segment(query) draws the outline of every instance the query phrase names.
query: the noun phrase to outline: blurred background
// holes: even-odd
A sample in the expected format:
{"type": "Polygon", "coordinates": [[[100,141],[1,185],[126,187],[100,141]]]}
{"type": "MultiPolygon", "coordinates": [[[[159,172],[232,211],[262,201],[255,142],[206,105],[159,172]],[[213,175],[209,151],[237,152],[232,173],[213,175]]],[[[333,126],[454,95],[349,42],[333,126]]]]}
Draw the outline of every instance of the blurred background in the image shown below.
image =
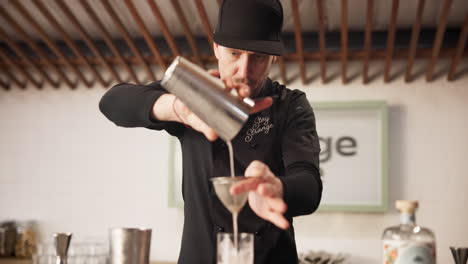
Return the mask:
{"type": "MultiPolygon", "coordinates": [[[[183,223],[183,210],[169,202],[172,192],[182,188],[170,188],[173,175],[171,140],[167,134],[141,128],[127,129],[117,127],[99,112],[98,102],[107,89],[120,82],[145,84],[158,80],[175,56],[181,55],[206,69],[217,68],[212,49],[212,37],[220,0],[5,0],[0,2],[0,219],[4,227],[12,223],[34,231],[36,242],[50,242],[53,232],[72,232],[77,242],[107,244],[109,227],[134,226],[153,228],[151,260],[175,263],[178,256],[183,223]]],[[[438,263],[453,263],[449,246],[468,246],[467,205],[468,174],[465,170],[468,153],[468,65],[466,45],[468,33],[468,1],[462,0],[282,0],[285,15],[283,38],[287,50],[274,66],[270,77],[292,88],[304,91],[313,106],[328,102],[384,101],[388,110],[388,142],[385,173],[387,178],[385,208],[377,213],[354,210],[325,210],[295,219],[297,247],[300,252],[319,251],[349,254],[348,263],[378,263],[382,261],[382,233],[385,228],[399,223],[399,214],[394,208],[395,199],[419,200],[417,222],[435,232],[438,263]]],[[[354,178],[358,172],[351,170],[339,177],[354,178]]],[[[318,119],[317,128],[320,137],[320,123],[318,119]]],[[[15,255],[3,252],[4,257],[15,255]]]]}

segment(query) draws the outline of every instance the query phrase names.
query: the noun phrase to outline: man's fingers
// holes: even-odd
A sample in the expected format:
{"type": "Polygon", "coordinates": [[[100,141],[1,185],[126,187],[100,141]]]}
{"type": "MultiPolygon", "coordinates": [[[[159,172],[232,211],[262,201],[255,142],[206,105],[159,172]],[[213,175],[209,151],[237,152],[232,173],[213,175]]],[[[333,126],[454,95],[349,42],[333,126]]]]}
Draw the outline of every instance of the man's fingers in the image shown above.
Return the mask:
{"type": "Polygon", "coordinates": [[[223,81],[225,85],[227,90],[230,90],[235,89],[239,98],[243,99],[244,98],[250,96],[250,89],[248,85],[244,83],[234,80],[231,78],[224,78],[223,81]]]}
{"type": "Polygon", "coordinates": [[[279,198],[266,198],[271,210],[277,213],[283,214],[286,212],[287,208],[287,206],[283,200],[279,198]]]}
{"type": "Polygon", "coordinates": [[[230,190],[232,194],[238,194],[249,191],[256,191],[259,184],[265,183],[269,183],[269,177],[275,177],[269,169],[268,166],[261,162],[256,160],[250,163],[245,172],[245,174],[248,178],[240,182],[233,186],[230,190]]]}
{"type": "Polygon", "coordinates": [[[262,196],[269,197],[274,197],[276,196],[276,192],[274,187],[272,184],[268,183],[263,183],[258,185],[257,190],[262,196]]]}
{"type": "Polygon", "coordinates": [[[258,185],[266,181],[266,179],[262,176],[269,176],[270,172],[268,167],[263,163],[259,161],[252,161],[246,170],[245,174],[248,178],[238,183],[231,188],[230,192],[233,194],[237,194],[245,192],[250,191],[256,190],[258,185]]]}
{"type": "Polygon", "coordinates": [[[255,100],[255,104],[250,111],[251,114],[259,112],[265,109],[270,107],[272,105],[273,101],[274,100],[270,97],[266,97],[264,98],[263,98],[255,100]]]}
{"type": "Polygon", "coordinates": [[[192,113],[187,116],[187,124],[191,126],[192,126],[192,128],[198,131],[203,133],[208,140],[212,141],[216,140],[218,136],[217,135],[215,131],[205,123],[198,117],[194,114],[192,113]]]}
{"type": "Polygon", "coordinates": [[[245,176],[253,177],[264,176],[270,176],[271,172],[269,170],[268,166],[261,162],[257,160],[255,160],[250,163],[245,172],[245,176]]]}
{"type": "Polygon", "coordinates": [[[220,78],[220,74],[219,70],[215,69],[209,69],[207,72],[211,75],[215,77],[220,78]]]}
{"type": "Polygon", "coordinates": [[[285,230],[285,229],[289,228],[289,226],[290,224],[282,214],[270,211],[266,213],[266,219],[278,227],[285,230]]]}
{"type": "Polygon", "coordinates": [[[251,177],[241,181],[233,186],[232,186],[230,190],[231,194],[235,195],[246,192],[256,190],[259,184],[260,184],[265,181],[259,177],[251,177]]]}
{"type": "Polygon", "coordinates": [[[239,97],[244,98],[250,96],[250,90],[249,86],[243,83],[235,83],[234,86],[235,89],[237,90],[239,97]]]}
{"type": "Polygon", "coordinates": [[[214,130],[210,128],[208,130],[203,132],[203,133],[208,140],[211,141],[215,141],[218,137],[218,136],[214,130]]]}
{"type": "Polygon", "coordinates": [[[224,85],[225,83],[225,88],[229,90],[233,89],[234,83],[232,80],[233,79],[226,78],[228,79],[223,79],[224,85]]]}

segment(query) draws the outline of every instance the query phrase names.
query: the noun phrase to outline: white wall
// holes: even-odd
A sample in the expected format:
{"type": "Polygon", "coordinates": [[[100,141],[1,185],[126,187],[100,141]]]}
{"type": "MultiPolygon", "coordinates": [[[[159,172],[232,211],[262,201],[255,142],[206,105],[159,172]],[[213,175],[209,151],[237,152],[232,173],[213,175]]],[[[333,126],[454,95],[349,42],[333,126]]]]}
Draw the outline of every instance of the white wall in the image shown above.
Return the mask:
{"type": "MultiPolygon", "coordinates": [[[[139,129],[117,128],[98,111],[98,102],[105,90],[101,88],[71,90],[63,87],[57,90],[50,88],[38,91],[33,88],[23,91],[16,88],[8,92],[0,91],[0,219],[38,220],[43,240],[55,231],[70,231],[76,234],[77,241],[92,238],[106,240],[108,228],[118,226],[144,226],[153,228],[152,260],[177,260],[183,220],[182,210],[167,207],[168,187],[168,137],[165,133],[139,129]]],[[[383,84],[381,76],[369,85],[363,85],[360,76],[344,87],[339,78],[324,86],[317,77],[319,67],[313,63],[308,71],[315,80],[305,87],[297,80],[288,86],[306,91],[311,101],[386,100],[390,106],[389,143],[390,147],[389,176],[391,209],[395,199],[419,199],[421,206],[416,217],[419,223],[434,230],[437,240],[439,263],[452,263],[448,245],[468,245],[468,212],[465,208],[468,201],[468,176],[465,169],[468,153],[468,78],[448,83],[444,76],[429,84],[422,77],[410,84],[404,83],[401,76],[390,84],[383,84]]],[[[354,255],[354,263],[378,263],[381,259],[380,236],[386,226],[398,223],[398,215],[392,208],[387,214],[334,213],[318,213],[305,217],[295,218],[299,251],[324,249],[333,252],[346,252],[354,255]]],[[[357,62],[349,66],[349,75],[353,76],[361,70],[361,64],[357,62]]],[[[328,75],[336,75],[338,65],[329,63],[328,75]]],[[[380,71],[382,63],[373,63],[371,74],[380,71]]],[[[289,64],[289,72],[296,75],[297,67],[289,64]]],[[[398,63],[394,63],[394,73],[399,67],[398,63]]]]}

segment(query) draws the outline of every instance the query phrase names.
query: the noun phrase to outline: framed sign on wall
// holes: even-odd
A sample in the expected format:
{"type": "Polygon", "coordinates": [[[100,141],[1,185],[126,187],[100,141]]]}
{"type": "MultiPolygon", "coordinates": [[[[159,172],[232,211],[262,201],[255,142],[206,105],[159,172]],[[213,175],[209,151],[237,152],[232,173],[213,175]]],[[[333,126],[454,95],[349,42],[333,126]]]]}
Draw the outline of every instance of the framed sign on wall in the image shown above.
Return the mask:
{"type": "Polygon", "coordinates": [[[320,167],[323,186],[322,200],[319,210],[324,211],[382,212],[387,209],[388,191],[387,186],[388,116],[386,103],[382,101],[356,101],[354,102],[333,102],[317,103],[311,102],[315,112],[317,127],[321,149],[320,158],[320,167]]]}
{"type": "MultiPolygon", "coordinates": [[[[325,211],[381,212],[387,209],[387,135],[388,118],[386,102],[381,101],[355,101],[353,102],[310,102],[314,109],[321,150],[320,157],[320,167],[323,184],[322,202],[318,210],[325,211]]],[[[172,136],[170,142],[170,150],[169,207],[183,207],[183,201],[181,191],[182,187],[182,156],[179,142],[172,136]]]]}

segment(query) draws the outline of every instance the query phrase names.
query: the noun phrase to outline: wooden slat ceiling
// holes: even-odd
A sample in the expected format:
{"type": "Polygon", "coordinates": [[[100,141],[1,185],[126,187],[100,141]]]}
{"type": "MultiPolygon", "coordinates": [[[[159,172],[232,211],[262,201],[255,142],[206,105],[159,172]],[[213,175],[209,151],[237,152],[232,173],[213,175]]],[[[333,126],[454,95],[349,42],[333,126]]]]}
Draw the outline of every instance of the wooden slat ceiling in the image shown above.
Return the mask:
{"type": "MultiPolygon", "coordinates": [[[[221,0],[14,0],[0,1],[0,85],[5,89],[34,87],[40,89],[46,85],[57,88],[63,84],[73,89],[81,85],[92,87],[98,84],[104,87],[124,81],[142,83],[154,81],[162,76],[156,76],[157,69],[165,70],[175,56],[182,55],[203,67],[216,61],[210,47],[213,42],[212,34],[221,0]],[[137,76],[137,67],[146,75],[143,79],[137,76]]],[[[426,60],[425,79],[429,82],[435,79],[437,66],[443,57],[451,61],[445,77],[451,81],[459,79],[463,72],[459,67],[462,60],[467,58],[466,44],[468,35],[468,2],[464,0],[293,0],[282,0],[285,15],[284,32],[286,52],[278,61],[279,76],[285,84],[290,76],[298,74],[303,84],[311,83],[307,78],[311,71],[319,72],[323,83],[328,83],[330,75],[326,62],[336,61],[342,64],[339,72],[343,84],[351,82],[346,70],[349,60],[362,61],[362,83],[371,83],[369,76],[369,64],[371,60],[381,60],[383,67],[382,77],[385,83],[392,82],[392,61],[396,59],[404,60],[406,64],[404,79],[407,83],[413,81],[413,66],[416,59],[426,60]],[[296,63],[298,67],[285,67],[286,63],[296,63]],[[307,67],[308,62],[317,62],[315,67],[307,67]],[[420,41],[424,35],[426,40],[420,41]]]]}

